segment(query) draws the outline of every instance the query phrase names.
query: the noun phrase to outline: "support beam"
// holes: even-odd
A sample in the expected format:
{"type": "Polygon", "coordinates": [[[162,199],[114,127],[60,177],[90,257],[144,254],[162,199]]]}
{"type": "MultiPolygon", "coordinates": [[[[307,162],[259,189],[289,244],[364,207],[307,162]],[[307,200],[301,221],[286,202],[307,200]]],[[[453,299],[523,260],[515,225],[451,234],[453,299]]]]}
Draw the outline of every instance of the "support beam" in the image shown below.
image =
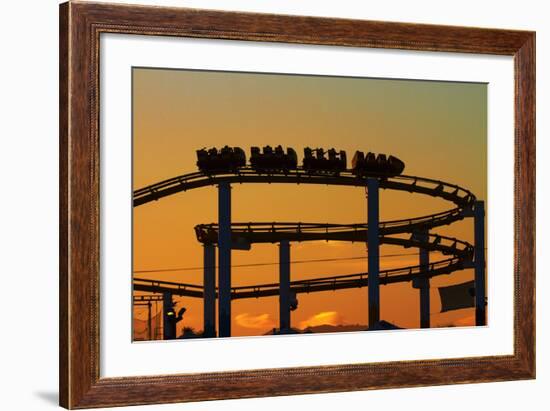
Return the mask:
{"type": "Polygon", "coordinates": [[[476,326],[482,326],[486,325],[486,305],[485,301],[486,295],[485,285],[486,281],[485,276],[485,209],[483,201],[476,201],[474,205],[474,240],[475,244],[474,255],[475,285],[476,320],[476,326]]]}
{"type": "MultiPolygon", "coordinates": [[[[413,282],[413,286],[419,289],[420,305],[420,328],[430,328],[430,282],[428,277],[418,277],[413,282]]],[[[429,250],[423,248],[419,248],[419,266],[420,264],[422,274],[427,274],[429,267],[429,250]]],[[[416,234],[417,240],[423,243],[427,243],[429,239],[429,234],[428,230],[422,230],[416,234]]]]}
{"type": "Polygon", "coordinates": [[[225,182],[218,185],[218,246],[219,250],[218,263],[219,311],[219,337],[231,337],[231,185],[225,182]]]}
{"type": "Polygon", "coordinates": [[[367,242],[368,252],[368,287],[369,317],[368,322],[370,328],[380,321],[380,303],[379,280],[379,248],[380,244],[379,235],[379,181],[375,178],[367,178],[368,232],[367,242]]]}
{"type": "Polygon", "coordinates": [[[204,337],[215,337],[216,333],[216,292],[215,277],[216,273],[215,269],[216,259],[216,255],[215,246],[212,244],[204,244],[204,274],[203,281],[204,293],[203,297],[204,319],[204,324],[203,329],[204,333],[204,337]]]}
{"type": "Polygon", "coordinates": [[[288,240],[282,240],[279,245],[279,281],[280,285],[279,302],[280,334],[286,334],[290,330],[291,322],[290,297],[290,244],[288,240]]]}
{"type": "Polygon", "coordinates": [[[148,312],[148,339],[151,340],[153,339],[152,332],[152,305],[151,301],[149,301],[147,302],[148,312]]]}

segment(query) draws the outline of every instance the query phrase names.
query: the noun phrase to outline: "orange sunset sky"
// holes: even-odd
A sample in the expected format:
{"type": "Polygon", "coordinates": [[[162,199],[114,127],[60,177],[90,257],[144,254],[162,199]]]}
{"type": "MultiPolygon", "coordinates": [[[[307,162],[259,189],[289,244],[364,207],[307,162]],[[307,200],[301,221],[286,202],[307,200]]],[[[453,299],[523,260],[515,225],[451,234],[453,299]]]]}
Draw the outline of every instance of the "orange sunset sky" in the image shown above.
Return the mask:
{"type": "MultiPolygon", "coordinates": [[[[305,146],[347,150],[349,167],[355,150],[392,154],[406,162],[404,174],[438,179],[470,189],[480,200],[486,200],[487,89],[485,84],[201,71],[133,68],[133,188],[137,189],[162,180],[197,170],[195,150],[204,147],[240,146],[250,155],[250,146],[278,145],[294,147],[301,163],[305,146]]],[[[137,273],[135,277],[202,284],[202,246],[196,239],[193,228],[196,224],[217,222],[217,188],[213,186],[182,192],[133,209],[133,271],[188,267],[180,271],[137,273]]],[[[365,223],[367,212],[364,188],[279,184],[234,184],[232,192],[232,218],[234,222],[275,221],[294,221],[328,223],[365,223]]],[[[299,307],[292,314],[292,326],[302,328],[308,325],[368,324],[367,288],[298,295],[299,307]]],[[[291,280],[367,272],[366,245],[341,242],[291,243],[291,260],[366,257],[361,259],[295,264],[291,266],[291,280]]],[[[262,335],[278,325],[278,297],[233,301],[232,306],[232,336],[262,335]]],[[[406,328],[419,328],[419,292],[408,283],[381,286],[381,319],[406,328]]],[[[428,196],[380,190],[380,221],[425,215],[450,209],[455,205],[428,196]]],[[[473,280],[473,270],[464,270],[431,280],[431,326],[473,325],[474,309],[464,309],[441,314],[438,287],[473,280]]],[[[235,267],[231,271],[233,286],[278,282],[278,265],[235,267]]],[[[260,244],[247,251],[233,251],[232,264],[276,263],[279,258],[277,244],[260,244]]],[[[419,264],[417,250],[384,245],[380,255],[407,254],[381,258],[381,269],[419,264]]],[[[202,299],[175,298],[179,306],[188,309],[178,328],[178,336],[182,326],[203,329],[202,299]]],[[[457,237],[473,243],[473,219],[466,220],[438,229],[437,233],[457,237]]],[[[135,318],[145,320],[148,312],[141,306],[134,311],[135,318]]],[[[431,252],[432,262],[446,257],[431,252]]]]}

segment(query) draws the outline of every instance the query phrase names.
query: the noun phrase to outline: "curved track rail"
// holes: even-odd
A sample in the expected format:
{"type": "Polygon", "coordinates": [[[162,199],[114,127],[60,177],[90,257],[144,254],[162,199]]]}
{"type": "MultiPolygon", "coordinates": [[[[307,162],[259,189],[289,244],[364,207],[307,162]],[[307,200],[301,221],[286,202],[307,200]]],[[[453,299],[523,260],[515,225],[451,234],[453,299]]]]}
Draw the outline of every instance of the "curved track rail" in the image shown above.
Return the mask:
{"type": "MultiPolygon", "coordinates": [[[[249,222],[247,223],[232,223],[231,230],[233,240],[242,239],[251,243],[274,243],[282,240],[295,241],[307,241],[326,240],[354,242],[366,242],[369,224],[341,224],[319,223],[287,222],[249,222]]],[[[464,213],[459,207],[448,211],[410,219],[395,220],[379,223],[379,232],[382,237],[393,234],[413,233],[422,229],[430,229],[450,224],[464,218],[464,213]]],[[[195,225],[196,238],[199,242],[214,244],[218,242],[218,223],[195,225]]]]}
{"type": "MultiPolygon", "coordinates": [[[[415,278],[423,276],[429,278],[440,275],[449,274],[454,271],[471,267],[470,263],[459,257],[453,257],[448,259],[430,263],[427,272],[420,265],[384,270],[380,270],[380,285],[411,281],[415,278]]],[[[368,272],[338,276],[314,278],[290,282],[290,289],[296,293],[311,293],[315,292],[368,287],[368,272]]],[[[174,295],[199,298],[204,296],[202,285],[162,281],[140,278],[134,278],[133,283],[135,291],[149,292],[154,293],[170,292],[174,295]]],[[[231,287],[231,293],[232,299],[258,298],[278,295],[280,287],[278,283],[231,287]]],[[[216,298],[218,293],[216,288],[216,298]]]]}
{"type": "MultiPolygon", "coordinates": [[[[231,228],[232,240],[238,242],[243,240],[248,243],[276,243],[284,240],[296,242],[309,241],[328,241],[367,242],[368,224],[353,224],[347,225],[335,224],[299,223],[233,223],[231,228]]],[[[400,246],[406,248],[414,247],[432,251],[440,252],[445,255],[453,255],[470,261],[474,251],[473,245],[453,237],[449,237],[433,233],[429,233],[426,241],[421,241],[414,232],[407,238],[395,237],[387,235],[381,229],[380,243],[400,246]]],[[[198,241],[205,244],[216,244],[218,240],[218,224],[208,224],[195,226],[198,241]]]]}
{"type": "MultiPolygon", "coordinates": [[[[418,241],[413,234],[410,238],[382,237],[380,242],[406,247],[415,247],[440,252],[445,255],[453,255],[450,258],[430,263],[426,269],[418,265],[389,269],[380,271],[380,284],[387,284],[410,281],[418,277],[432,277],[450,273],[454,271],[472,266],[473,248],[469,243],[450,237],[430,234],[427,241],[418,241]]],[[[307,293],[323,291],[366,287],[368,282],[368,272],[361,273],[291,281],[291,290],[297,293],[307,293]]],[[[139,278],[134,278],[134,290],[149,292],[163,292],[168,291],[176,295],[203,298],[203,289],[202,285],[162,281],[139,278]]],[[[231,294],[233,299],[254,298],[278,295],[279,291],[279,283],[232,287],[231,294]]],[[[262,238],[254,242],[264,242],[262,238]]],[[[347,233],[354,235],[353,231],[347,233]]]]}
{"type": "MultiPolygon", "coordinates": [[[[358,177],[350,171],[345,171],[338,174],[320,173],[312,173],[299,168],[285,173],[260,173],[250,167],[246,167],[234,172],[230,171],[207,174],[200,172],[186,174],[165,180],[134,191],[133,196],[133,203],[135,207],[184,191],[224,183],[279,183],[332,185],[362,187],[366,186],[367,177],[358,177]]],[[[401,175],[393,177],[380,176],[372,174],[368,177],[378,177],[380,181],[380,188],[424,194],[444,199],[452,202],[461,208],[471,205],[476,197],[468,190],[456,185],[436,180],[421,177],[401,175]]]]}

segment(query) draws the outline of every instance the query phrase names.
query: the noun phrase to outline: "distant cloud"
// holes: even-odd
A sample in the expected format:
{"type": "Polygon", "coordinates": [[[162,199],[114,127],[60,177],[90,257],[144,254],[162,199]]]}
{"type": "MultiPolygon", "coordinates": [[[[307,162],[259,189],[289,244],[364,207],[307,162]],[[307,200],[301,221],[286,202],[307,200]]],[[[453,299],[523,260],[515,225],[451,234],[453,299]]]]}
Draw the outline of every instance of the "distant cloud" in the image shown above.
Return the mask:
{"type": "Polygon", "coordinates": [[[275,321],[266,313],[257,315],[253,315],[248,313],[238,314],[235,318],[236,322],[239,326],[247,328],[264,330],[271,329],[275,327],[275,321]]]}
{"type": "Polygon", "coordinates": [[[471,314],[464,317],[459,318],[446,322],[442,322],[436,325],[438,327],[456,327],[475,326],[475,314],[471,314]]]}
{"type": "Polygon", "coordinates": [[[303,329],[309,327],[317,326],[322,325],[335,325],[344,324],[344,319],[338,312],[334,311],[329,311],[327,312],[320,312],[312,316],[304,321],[300,322],[300,328],[303,329]]]}
{"type": "Polygon", "coordinates": [[[457,327],[466,326],[474,326],[475,324],[475,315],[470,315],[453,321],[453,325],[457,327]]]}

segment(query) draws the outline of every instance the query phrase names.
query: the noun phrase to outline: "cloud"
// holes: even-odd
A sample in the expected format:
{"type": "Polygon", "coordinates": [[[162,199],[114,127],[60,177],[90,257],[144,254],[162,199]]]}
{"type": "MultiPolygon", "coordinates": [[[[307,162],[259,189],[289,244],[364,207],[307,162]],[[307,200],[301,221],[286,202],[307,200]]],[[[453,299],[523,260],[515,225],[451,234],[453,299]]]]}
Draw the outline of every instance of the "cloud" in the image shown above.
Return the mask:
{"type": "Polygon", "coordinates": [[[472,315],[458,319],[454,321],[453,320],[453,325],[457,327],[466,326],[474,326],[475,324],[475,315],[472,314],[472,315]]]}
{"type": "Polygon", "coordinates": [[[235,318],[237,324],[242,327],[247,328],[264,330],[271,329],[275,327],[275,321],[266,313],[257,315],[253,315],[248,313],[241,313],[243,314],[238,314],[235,318]]]}
{"type": "Polygon", "coordinates": [[[338,312],[334,311],[329,311],[327,312],[320,312],[303,321],[300,322],[300,328],[303,329],[309,327],[317,326],[322,325],[335,325],[344,324],[344,319],[338,312]]]}

